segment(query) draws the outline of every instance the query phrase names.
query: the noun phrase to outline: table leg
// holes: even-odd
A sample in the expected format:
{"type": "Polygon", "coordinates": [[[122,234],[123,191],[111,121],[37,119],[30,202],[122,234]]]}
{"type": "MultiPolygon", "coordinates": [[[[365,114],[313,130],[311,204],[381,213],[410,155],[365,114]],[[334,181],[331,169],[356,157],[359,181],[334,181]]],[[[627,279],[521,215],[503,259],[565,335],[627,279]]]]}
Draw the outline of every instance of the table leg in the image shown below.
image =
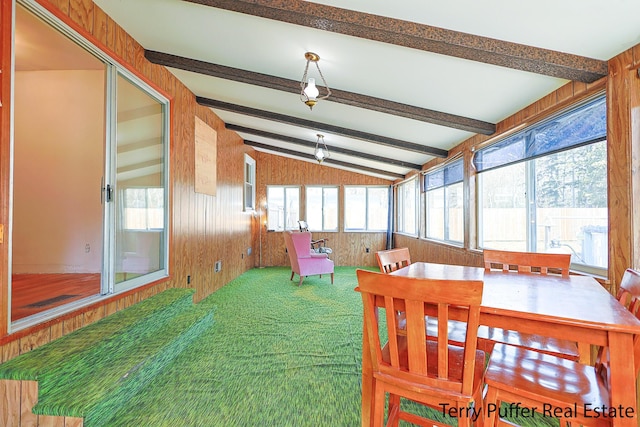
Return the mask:
{"type": "Polygon", "coordinates": [[[629,426],[637,427],[638,421],[636,403],[635,371],[633,363],[629,363],[629,358],[633,353],[633,335],[610,331],[608,335],[610,354],[610,384],[611,406],[620,409],[612,420],[615,427],[624,426],[629,426]]]}

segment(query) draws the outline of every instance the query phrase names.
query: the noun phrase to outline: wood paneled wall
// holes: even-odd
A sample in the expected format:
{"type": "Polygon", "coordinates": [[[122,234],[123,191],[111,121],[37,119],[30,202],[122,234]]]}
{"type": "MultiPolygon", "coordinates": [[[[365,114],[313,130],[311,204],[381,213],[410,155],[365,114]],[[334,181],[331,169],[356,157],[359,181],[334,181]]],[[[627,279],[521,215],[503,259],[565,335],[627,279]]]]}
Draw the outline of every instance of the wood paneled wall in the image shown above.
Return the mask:
{"type": "MultiPolygon", "coordinates": [[[[256,195],[256,205],[263,210],[266,203],[266,185],[300,185],[301,218],[305,218],[305,185],[339,185],[339,231],[344,229],[344,185],[391,185],[390,181],[308,162],[304,162],[256,151],[253,157],[256,161],[257,188],[256,195]]],[[[348,233],[340,231],[334,232],[313,233],[314,238],[329,237],[329,245],[333,251],[331,257],[337,266],[376,266],[374,252],[386,248],[386,233],[348,233]]],[[[262,236],[258,236],[258,242],[262,242],[262,258],[258,252],[257,266],[289,266],[289,262],[281,232],[267,232],[264,222],[266,219],[263,214],[260,229],[262,236]]],[[[259,224],[259,218],[254,221],[259,224]]]]}
{"type": "Polygon", "coordinates": [[[609,207],[609,276],[613,293],[617,292],[619,283],[626,268],[640,268],[640,214],[640,78],[637,71],[640,66],[640,44],[611,59],[608,64],[609,68],[607,87],[608,144],[608,167],[609,179],[608,183],[609,207]]]}
{"type": "MultiPolygon", "coordinates": [[[[242,205],[244,154],[255,152],[234,132],[226,130],[223,121],[208,108],[197,105],[193,94],[164,67],[152,64],[144,58],[144,49],[97,6],[90,0],[39,0],[41,4],[138,75],[142,77],[171,99],[171,140],[170,153],[171,213],[170,253],[169,266],[171,277],[167,280],[116,296],[28,329],[7,335],[7,281],[5,276],[8,264],[7,245],[0,243],[0,362],[13,358],[171,287],[190,287],[196,290],[194,298],[197,302],[255,265],[256,250],[253,240],[253,215],[243,212],[242,205]],[[196,116],[217,131],[217,196],[194,193],[194,130],[196,116]],[[222,260],[222,271],[214,273],[214,262],[222,260]],[[253,255],[247,255],[247,248],[252,248],[253,255]]],[[[8,189],[9,140],[8,121],[8,100],[5,96],[0,117],[0,180],[0,188],[8,189]]],[[[6,25],[12,1],[2,1],[1,16],[3,25],[1,30],[2,62],[2,95],[10,93],[5,85],[9,67],[5,68],[11,31],[10,25],[6,25]]],[[[7,191],[1,190],[0,223],[7,225],[8,209],[7,191]]]]}

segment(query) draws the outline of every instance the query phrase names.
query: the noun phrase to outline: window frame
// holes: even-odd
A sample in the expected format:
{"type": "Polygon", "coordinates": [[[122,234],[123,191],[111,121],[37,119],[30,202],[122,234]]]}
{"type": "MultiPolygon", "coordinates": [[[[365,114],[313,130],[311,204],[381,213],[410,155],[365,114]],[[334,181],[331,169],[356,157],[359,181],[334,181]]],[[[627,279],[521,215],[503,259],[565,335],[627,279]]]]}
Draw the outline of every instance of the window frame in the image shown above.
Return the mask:
{"type": "Polygon", "coordinates": [[[299,229],[299,225],[291,225],[290,229],[287,226],[287,222],[286,218],[288,214],[286,209],[287,203],[287,189],[293,189],[297,190],[298,194],[298,208],[297,210],[298,218],[296,222],[300,220],[300,204],[301,200],[300,197],[301,193],[300,188],[302,187],[295,185],[267,185],[265,193],[266,193],[266,226],[267,232],[282,232],[291,230],[295,230],[299,229]],[[273,229],[269,227],[271,223],[270,220],[270,212],[271,210],[269,200],[269,189],[282,188],[283,192],[284,200],[282,209],[283,209],[283,229],[273,229]]]}
{"type": "Polygon", "coordinates": [[[243,193],[243,211],[248,212],[255,211],[256,207],[256,161],[252,157],[245,153],[244,156],[244,170],[243,193]],[[250,196],[248,199],[247,195],[248,191],[250,196]]]}
{"type": "Polygon", "coordinates": [[[422,237],[426,239],[445,243],[451,245],[461,247],[464,245],[465,228],[464,216],[466,212],[464,204],[464,195],[462,203],[462,240],[455,240],[450,238],[449,215],[449,202],[448,191],[450,187],[462,184],[461,192],[464,192],[464,162],[462,157],[455,159],[424,174],[422,178],[423,197],[424,214],[421,219],[424,226],[422,237]],[[430,224],[429,221],[429,194],[439,190],[443,190],[443,237],[441,238],[429,235],[430,224]],[[430,186],[428,182],[430,177],[434,177],[439,174],[443,175],[442,180],[442,184],[437,184],[430,186]],[[451,171],[458,167],[461,169],[461,176],[458,178],[452,176],[451,171]]]}
{"type": "Polygon", "coordinates": [[[390,189],[389,186],[381,185],[345,185],[344,200],[344,224],[343,228],[345,232],[388,232],[389,228],[389,204],[387,203],[387,226],[383,229],[374,229],[370,227],[369,220],[369,189],[382,189],[386,190],[387,201],[389,200],[389,193],[390,189]],[[365,211],[364,215],[365,221],[365,228],[348,228],[347,211],[349,203],[347,200],[348,194],[347,189],[351,188],[363,188],[365,191],[365,211]]]}
{"type": "MultiPolygon", "coordinates": [[[[483,181],[487,172],[502,168],[520,164],[524,165],[525,220],[526,224],[526,251],[536,251],[538,244],[538,224],[534,220],[538,203],[536,196],[537,186],[535,164],[537,160],[564,152],[581,149],[586,146],[602,143],[607,150],[607,138],[606,129],[601,135],[586,139],[569,146],[561,146],[556,149],[551,149],[541,154],[525,155],[521,159],[507,161],[483,168],[477,164],[476,158],[482,151],[518,137],[526,138],[528,134],[534,134],[538,128],[542,128],[557,119],[579,112],[581,108],[601,102],[606,106],[606,94],[601,92],[572,105],[553,115],[481,148],[474,153],[473,165],[477,171],[476,188],[477,201],[476,206],[477,220],[477,248],[484,249],[483,208],[483,181]]],[[[571,268],[576,271],[601,277],[607,277],[610,266],[604,267],[579,263],[572,258],[571,268]]],[[[606,128],[606,112],[604,127],[606,128]]],[[[608,161],[606,153],[604,161],[608,161]]]]}
{"type": "Polygon", "coordinates": [[[419,186],[418,175],[416,175],[396,185],[395,197],[396,203],[396,232],[411,236],[419,236],[420,201],[419,196],[419,186]],[[401,203],[401,198],[402,194],[409,185],[413,185],[414,199],[414,209],[415,209],[413,221],[415,230],[411,231],[407,231],[405,223],[407,218],[405,216],[405,207],[404,203],[401,203]]]}
{"type": "Polygon", "coordinates": [[[335,185],[307,185],[305,188],[305,216],[309,231],[330,232],[338,232],[340,228],[339,223],[339,211],[340,207],[339,202],[339,186],[335,185]],[[322,198],[321,202],[322,208],[322,224],[321,228],[313,227],[313,224],[309,222],[309,199],[310,201],[309,193],[309,189],[322,189],[322,198]],[[336,190],[336,201],[335,220],[336,228],[326,228],[325,224],[327,219],[326,215],[327,215],[325,207],[326,197],[325,190],[336,190]]]}

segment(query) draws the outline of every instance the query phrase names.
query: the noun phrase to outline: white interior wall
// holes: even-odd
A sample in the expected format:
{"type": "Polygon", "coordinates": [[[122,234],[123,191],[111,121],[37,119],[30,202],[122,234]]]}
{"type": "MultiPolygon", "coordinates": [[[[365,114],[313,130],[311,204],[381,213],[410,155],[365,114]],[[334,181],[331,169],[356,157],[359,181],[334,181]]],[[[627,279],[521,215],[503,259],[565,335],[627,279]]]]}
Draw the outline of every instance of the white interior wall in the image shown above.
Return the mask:
{"type": "Polygon", "coordinates": [[[15,73],[15,121],[13,187],[12,268],[14,274],[27,273],[100,272],[102,259],[102,206],[100,202],[101,180],[104,168],[104,128],[105,88],[104,71],[24,71],[15,73]]]}

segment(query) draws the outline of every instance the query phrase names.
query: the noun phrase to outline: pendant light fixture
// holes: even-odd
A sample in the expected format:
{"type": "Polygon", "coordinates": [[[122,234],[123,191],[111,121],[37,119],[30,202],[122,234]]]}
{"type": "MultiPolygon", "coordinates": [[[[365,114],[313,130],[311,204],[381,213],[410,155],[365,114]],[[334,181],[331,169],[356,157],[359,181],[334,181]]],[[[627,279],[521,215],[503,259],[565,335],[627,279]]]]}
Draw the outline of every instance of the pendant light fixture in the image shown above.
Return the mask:
{"type": "Polygon", "coordinates": [[[300,99],[311,109],[320,100],[326,99],[331,95],[331,91],[327,84],[318,64],[320,57],[316,54],[312,52],[306,52],[305,54],[306,64],[303,76],[300,84],[301,88],[300,99]],[[325,95],[320,96],[320,92],[316,84],[316,79],[313,77],[309,77],[309,65],[312,61],[316,66],[318,73],[327,92],[325,95]]]}
{"type": "Polygon", "coordinates": [[[317,140],[314,152],[314,156],[320,165],[325,159],[330,158],[330,154],[327,146],[324,140],[324,136],[321,134],[317,134],[318,139],[317,140]]]}

